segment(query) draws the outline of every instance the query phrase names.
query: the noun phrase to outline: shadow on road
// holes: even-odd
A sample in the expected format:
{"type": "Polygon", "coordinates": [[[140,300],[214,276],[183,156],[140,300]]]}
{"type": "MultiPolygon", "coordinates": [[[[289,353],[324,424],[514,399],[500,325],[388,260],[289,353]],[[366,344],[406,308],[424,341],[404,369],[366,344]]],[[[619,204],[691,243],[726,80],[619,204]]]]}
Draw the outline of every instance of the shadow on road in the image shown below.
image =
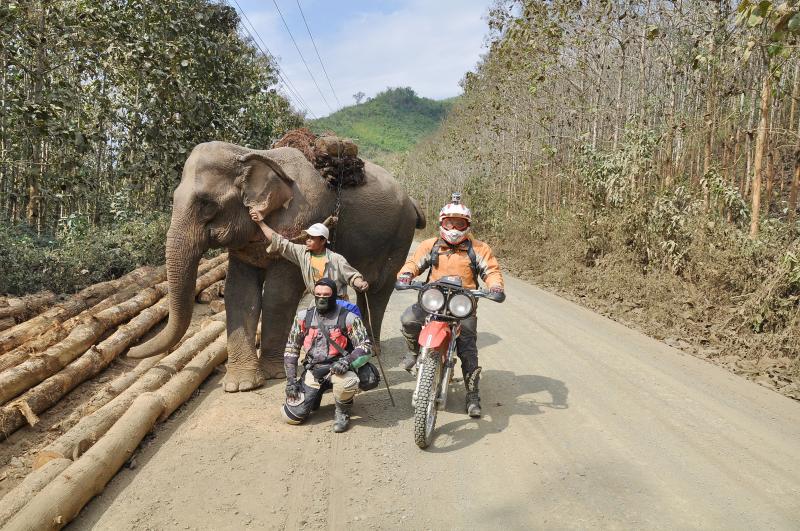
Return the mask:
{"type": "MultiPolygon", "coordinates": [[[[517,415],[539,415],[547,409],[568,409],[568,389],[564,382],[544,376],[536,375],[519,375],[511,371],[487,370],[482,373],[481,390],[483,417],[479,419],[466,418],[443,424],[437,422],[434,441],[427,451],[434,453],[443,453],[456,451],[475,443],[487,436],[502,432],[509,427],[511,417],[517,415]]],[[[447,411],[463,414],[465,395],[462,382],[453,381],[449,389],[447,411]]]]}

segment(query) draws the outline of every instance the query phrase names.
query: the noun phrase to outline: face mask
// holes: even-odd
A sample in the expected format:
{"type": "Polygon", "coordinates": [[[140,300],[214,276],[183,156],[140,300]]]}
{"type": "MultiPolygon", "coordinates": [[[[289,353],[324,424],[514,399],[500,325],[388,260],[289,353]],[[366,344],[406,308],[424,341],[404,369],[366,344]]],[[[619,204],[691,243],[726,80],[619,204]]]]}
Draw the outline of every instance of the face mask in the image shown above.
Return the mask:
{"type": "Polygon", "coordinates": [[[321,313],[327,313],[335,308],[335,297],[331,296],[329,297],[325,297],[315,296],[315,306],[317,310],[321,313]]]}
{"type": "Polygon", "coordinates": [[[449,244],[454,245],[461,243],[465,240],[470,229],[469,227],[465,230],[462,231],[453,229],[447,230],[440,226],[440,233],[442,238],[449,244]]]}

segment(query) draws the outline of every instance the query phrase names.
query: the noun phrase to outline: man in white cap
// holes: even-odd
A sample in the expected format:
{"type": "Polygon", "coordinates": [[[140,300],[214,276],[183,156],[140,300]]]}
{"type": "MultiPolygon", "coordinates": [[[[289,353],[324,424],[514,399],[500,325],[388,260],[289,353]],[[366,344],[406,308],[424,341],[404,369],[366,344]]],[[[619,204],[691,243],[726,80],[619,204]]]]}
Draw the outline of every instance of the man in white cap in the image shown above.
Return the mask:
{"type": "Polygon", "coordinates": [[[307,237],[305,245],[295,244],[274,231],[264,223],[262,214],[256,210],[251,208],[250,213],[251,218],[256,222],[270,243],[267,251],[276,251],[286,259],[300,267],[304,282],[309,292],[313,293],[315,284],[322,278],[332,279],[336,284],[340,299],[346,300],[347,286],[352,286],[356,291],[365,292],[370,286],[360,273],[348,263],[343,256],[328,249],[329,229],[321,223],[316,223],[306,229],[307,237]]]}

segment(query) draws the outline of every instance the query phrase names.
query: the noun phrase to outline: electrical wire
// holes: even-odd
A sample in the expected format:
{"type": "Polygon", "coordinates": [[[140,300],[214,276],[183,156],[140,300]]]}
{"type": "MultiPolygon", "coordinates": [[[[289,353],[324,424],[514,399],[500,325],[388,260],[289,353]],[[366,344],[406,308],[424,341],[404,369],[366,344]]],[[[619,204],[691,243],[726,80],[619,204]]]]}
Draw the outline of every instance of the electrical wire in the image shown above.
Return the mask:
{"type": "Polygon", "coordinates": [[[329,75],[326,69],[322,60],[309,26],[300,3],[300,0],[296,0],[297,4],[299,10],[312,43],[314,49],[317,57],[333,94],[336,100],[339,107],[342,107],[341,101],[339,99],[334,89],[329,75]]]}
{"type": "Polygon", "coordinates": [[[319,93],[331,113],[334,112],[333,109],[325,97],[319,85],[310,68],[301,51],[278,5],[276,0],[272,0],[274,5],[279,14],[284,26],[288,33],[304,65],[319,93]]]}
{"type": "MultiPolygon", "coordinates": [[[[277,58],[270,50],[237,0],[233,0],[237,7],[243,18],[252,28],[252,33],[244,22],[241,23],[241,27],[250,37],[256,47],[268,60],[273,61],[276,65],[276,72],[288,94],[292,98],[301,106],[301,110],[308,114],[316,120],[317,117],[311,110],[309,106],[302,97],[300,93],[292,83],[287,74],[282,73],[282,69],[277,58]]],[[[227,0],[223,0],[231,7],[237,9],[227,0]]]]}

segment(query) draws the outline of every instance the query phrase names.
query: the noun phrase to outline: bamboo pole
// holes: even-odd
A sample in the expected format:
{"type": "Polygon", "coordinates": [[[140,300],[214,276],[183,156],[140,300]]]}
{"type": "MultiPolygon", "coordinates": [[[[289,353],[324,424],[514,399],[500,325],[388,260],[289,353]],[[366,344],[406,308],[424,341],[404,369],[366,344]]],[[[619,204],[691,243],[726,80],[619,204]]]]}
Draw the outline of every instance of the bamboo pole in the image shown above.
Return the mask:
{"type": "Polygon", "coordinates": [[[225,326],[223,322],[211,320],[205,323],[202,329],[189,339],[178,349],[164,358],[127,389],[96,411],[82,418],[75,426],[37,453],[33,465],[34,469],[38,469],[53,459],[62,458],[76,459],[108,431],[113,424],[120,418],[138,396],[146,392],[153,391],[165,384],[170,378],[184,367],[194,357],[206,349],[224,350],[226,346],[225,326]]]}
{"type": "Polygon", "coordinates": [[[225,361],[227,354],[225,349],[214,350],[206,349],[158,391],[145,393],[139,396],[125,413],[97,443],[30,500],[7,525],[5,531],[59,529],[75,518],[80,511],[93,497],[101,492],[123,464],[129,459],[145,435],[155,426],[156,422],[164,420],[192,395],[192,394],[217,366],[225,361]]]}
{"type": "MultiPolygon", "coordinates": [[[[97,346],[92,347],[76,360],[60,371],[0,409],[0,439],[3,439],[24,425],[26,421],[34,426],[38,421],[37,415],[49,408],[80,383],[94,376],[104,369],[122,352],[168,315],[169,309],[169,298],[164,298],[161,302],[145,310],[97,346]]],[[[225,275],[227,264],[222,264],[197,279],[195,293],[200,291],[225,275]]]]}

